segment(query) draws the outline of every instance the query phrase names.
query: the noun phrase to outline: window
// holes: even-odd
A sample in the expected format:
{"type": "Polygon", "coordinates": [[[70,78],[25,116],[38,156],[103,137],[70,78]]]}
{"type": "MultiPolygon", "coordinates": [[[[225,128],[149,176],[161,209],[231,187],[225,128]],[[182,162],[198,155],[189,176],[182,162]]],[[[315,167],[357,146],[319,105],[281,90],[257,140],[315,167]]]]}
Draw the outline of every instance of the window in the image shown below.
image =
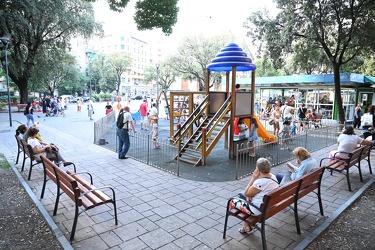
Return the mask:
{"type": "Polygon", "coordinates": [[[122,41],[126,40],[124,38],[124,36],[121,36],[120,40],[121,38],[121,42],[122,41]]]}
{"type": "Polygon", "coordinates": [[[124,50],[125,49],[125,45],[121,45],[121,50],[124,50]]]}

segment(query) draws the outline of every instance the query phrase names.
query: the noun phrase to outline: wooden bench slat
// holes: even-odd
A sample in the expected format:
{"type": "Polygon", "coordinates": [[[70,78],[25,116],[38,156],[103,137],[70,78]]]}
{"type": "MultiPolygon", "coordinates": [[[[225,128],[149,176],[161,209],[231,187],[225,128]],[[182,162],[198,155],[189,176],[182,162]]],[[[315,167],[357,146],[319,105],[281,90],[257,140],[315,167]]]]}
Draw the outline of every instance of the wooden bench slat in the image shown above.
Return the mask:
{"type": "MultiPolygon", "coordinates": [[[[67,173],[73,177],[79,183],[89,190],[95,189],[95,188],[91,183],[80,176],[74,173],[75,172],[71,170],[67,170],[67,173]]],[[[94,193],[103,203],[107,203],[112,201],[112,198],[111,198],[101,191],[100,190],[96,190],[91,193],[94,193]]],[[[85,192],[84,190],[83,192],[85,192]]]]}

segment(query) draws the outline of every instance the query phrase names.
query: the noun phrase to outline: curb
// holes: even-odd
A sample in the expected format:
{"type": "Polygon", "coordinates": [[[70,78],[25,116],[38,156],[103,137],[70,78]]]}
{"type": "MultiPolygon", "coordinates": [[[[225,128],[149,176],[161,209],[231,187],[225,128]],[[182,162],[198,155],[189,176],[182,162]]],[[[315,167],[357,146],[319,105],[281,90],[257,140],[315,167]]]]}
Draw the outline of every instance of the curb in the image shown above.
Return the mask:
{"type": "Polygon", "coordinates": [[[364,184],[353,196],[335,211],[330,217],[326,219],[322,225],[321,225],[312,232],[302,241],[293,249],[297,250],[301,250],[307,248],[312,241],[313,241],[329,227],[331,223],[333,223],[339,216],[342,213],[358,199],[375,181],[375,177],[373,175],[369,180],[369,181],[364,184]]]}
{"type": "Polygon", "coordinates": [[[31,199],[41,213],[47,223],[55,235],[60,244],[64,250],[73,250],[73,248],[70,243],[55,223],[44,207],[38,199],[30,188],[28,184],[20,174],[14,164],[13,161],[9,161],[9,157],[5,155],[4,155],[11,167],[13,171],[16,175],[18,179],[31,199]]]}

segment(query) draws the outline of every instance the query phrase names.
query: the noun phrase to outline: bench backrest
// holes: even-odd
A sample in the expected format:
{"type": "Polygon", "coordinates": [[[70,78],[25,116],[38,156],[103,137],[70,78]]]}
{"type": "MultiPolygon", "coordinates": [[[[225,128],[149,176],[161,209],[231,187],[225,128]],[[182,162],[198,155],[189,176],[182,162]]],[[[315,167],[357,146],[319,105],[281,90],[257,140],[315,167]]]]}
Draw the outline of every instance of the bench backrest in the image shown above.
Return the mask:
{"type": "Polygon", "coordinates": [[[322,177],[325,169],[324,167],[320,167],[305,175],[301,177],[302,181],[299,191],[298,195],[298,199],[299,199],[311,192],[315,190],[320,188],[322,177]]]}
{"type": "Polygon", "coordinates": [[[16,141],[17,141],[17,145],[19,150],[23,151],[23,146],[21,141],[22,139],[19,135],[15,135],[16,141]]]}
{"type": "Polygon", "coordinates": [[[31,145],[28,144],[25,140],[21,139],[20,139],[23,146],[23,149],[25,153],[31,160],[32,161],[36,160],[34,156],[35,154],[31,146],[31,145]]]}
{"type": "Polygon", "coordinates": [[[369,157],[371,152],[372,146],[373,145],[364,145],[361,147],[363,147],[363,151],[362,152],[360,161],[361,160],[362,160],[369,157]]]}
{"type": "Polygon", "coordinates": [[[282,210],[294,203],[296,194],[298,193],[300,185],[302,180],[298,179],[291,182],[270,192],[263,197],[263,203],[260,208],[262,215],[262,219],[265,220],[271,217],[282,210]]]}
{"type": "Polygon", "coordinates": [[[44,171],[44,174],[48,176],[53,182],[57,183],[56,177],[54,169],[54,167],[58,167],[56,165],[47,158],[43,156],[41,156],[41,159],[44,171]]]}
{"type": "Polygon", "coordinates": [[[348,159],[346,159],[347,166],[348,168],[355,165],[360,161],[361,161],[361,157],[364,147],[361,146],[352,152],[348,154],[348,159]]]}
{"type": "MultiPolygon", "coordinates": [[[[59,188],[65,192],[73,201],[75,201],[75,197],[74,188],[73,182],[77,182],[74,179],[51,161],[45,157],[41,156],[42,161],[44,166],[45,166],[48,171],[46,173],[57,184],[59,188]]],[[[74,185],[77,186],[77,184],[74,185]]]]}

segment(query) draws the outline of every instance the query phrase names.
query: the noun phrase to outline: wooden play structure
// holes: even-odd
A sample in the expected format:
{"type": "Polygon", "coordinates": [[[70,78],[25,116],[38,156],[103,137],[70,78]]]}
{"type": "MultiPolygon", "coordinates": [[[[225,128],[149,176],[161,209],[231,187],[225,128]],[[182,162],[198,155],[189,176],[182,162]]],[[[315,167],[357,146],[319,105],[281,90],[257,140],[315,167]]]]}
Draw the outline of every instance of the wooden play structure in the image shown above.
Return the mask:
{"type": "Polygon", "coordinates": [[[170,92],[170,104],[169,108],[170,120],[170,136],[172,141],[177,145],[182,145],[179,149],[179,160],[197,166],[206,164],[206,159],[220,139],[224,134],[224,146],[229,149],[229,157],[234,158],[234,121],[236,117],[252,117],[254,113],[255,73],[256,66],[252,62],[237,44],[233,43],[229,43],[221,50],[207,67],[206,72],[206,90],[201,92],[190,92],[184,91],[174,92],[170,92]],[[252,71],[251,92],[236,92],[236,71],[252,71]],[[209,86],[211,72],[225,72],[226,76],[226,91],[222,92],[210,91],[209,86]],[[198,105],[194,105],[194,95],[204,96],[198,105]]]}

